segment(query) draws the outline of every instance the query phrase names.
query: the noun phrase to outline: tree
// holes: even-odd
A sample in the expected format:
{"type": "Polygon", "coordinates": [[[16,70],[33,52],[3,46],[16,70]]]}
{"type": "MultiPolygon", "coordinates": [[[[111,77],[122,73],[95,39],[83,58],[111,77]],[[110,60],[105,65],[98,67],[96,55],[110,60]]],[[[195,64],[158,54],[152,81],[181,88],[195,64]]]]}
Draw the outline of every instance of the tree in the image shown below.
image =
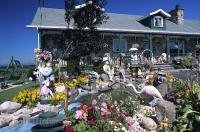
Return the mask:
{"type": "Polygon", "coordinates": [[[104,0],[87,0],[83,1],[86,3],[79,5],[75,5],[80,2],[76,0],[65,0],[65,20],[67,24],[68,28],[63,34],[64,34],[63,39],[64,37],[65,46],[64,51],[65,49],[65,54],[64,54],[67,59],[72,59],[76,67],[76,72],[78,72],[79,63],[80,57],[87,55],[88,55],[92,52],[96,53],[100,51],[105,48],[106,48],[107,44],[105,43],[102,35],[97,30],[97,26],[101,25],[101,24],[105,23],[108,18],[107,14],[105,13],[104,6],[106,5],[106,1],[104,0]]]}

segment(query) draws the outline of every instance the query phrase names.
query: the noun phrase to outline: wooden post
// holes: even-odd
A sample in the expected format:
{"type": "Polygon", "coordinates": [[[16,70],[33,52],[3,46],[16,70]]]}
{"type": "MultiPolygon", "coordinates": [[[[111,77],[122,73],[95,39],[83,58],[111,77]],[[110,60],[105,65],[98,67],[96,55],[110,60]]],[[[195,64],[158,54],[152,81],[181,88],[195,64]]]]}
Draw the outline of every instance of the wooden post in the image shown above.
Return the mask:
{"type": "Polygon", "coordinates": [[[171,60],[170,59],[170,51],[169,40],[169,36],[167,34],[165,37],[166,41],[166,45],[167,53],[167,61],[169,64],[171,60]]]}
{"type": "Polygon", "coordinates": [[[149,34],[149,48],[152,52],[153,54],[153,49],[152,40],[152,36],[153,35],[149,34]]]}
{"type": "Polygon", "coordinates": [[[67,87],[65,87],[65,95],[64,106],[65,110],[68,110],[68,98],[69,88],[67,87]]]}

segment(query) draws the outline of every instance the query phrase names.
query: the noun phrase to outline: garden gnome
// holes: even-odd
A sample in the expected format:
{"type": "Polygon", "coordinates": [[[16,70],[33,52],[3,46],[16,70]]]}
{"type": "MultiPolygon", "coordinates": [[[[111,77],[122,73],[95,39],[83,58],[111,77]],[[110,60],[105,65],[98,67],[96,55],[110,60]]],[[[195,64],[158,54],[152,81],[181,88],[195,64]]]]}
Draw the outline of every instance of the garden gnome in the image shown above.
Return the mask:
{"type": "Polygon", "coordinates": [[[105,63],[103,67],[103,69],[105,73],[106,74],[107,74],[111,82],[113,79],[114,73],[114,69],[112,66],[111,68],[108,61],[105,61],[105,63]]]}

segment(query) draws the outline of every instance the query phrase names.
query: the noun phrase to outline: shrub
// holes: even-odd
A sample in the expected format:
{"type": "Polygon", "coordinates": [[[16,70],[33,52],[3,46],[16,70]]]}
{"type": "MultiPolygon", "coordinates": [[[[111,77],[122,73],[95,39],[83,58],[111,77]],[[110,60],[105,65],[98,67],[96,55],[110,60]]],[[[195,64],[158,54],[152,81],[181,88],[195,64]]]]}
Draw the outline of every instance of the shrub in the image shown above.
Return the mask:
{"type": "Polygon", "coordinates": [[[59,102],[64,100],[65,98],[65,94],[63,93],[56,93],[52,96],[50,96],[49,100],[50,98],[50,103],[53,105],[57,105],[59,102]]]}
{"type": "Polygon", "coordinates": [[[40,99],[40,95],[39,88],[35,88],[37,89],[29,90],[31,89],[26,89],[19,92],[13,99],[14,102],[17,102],[22,104],[23,105],[29,105],[27,106],[32,107],[38,103],[40,99]]]}
{"type": "Polygon", "coordinates": [[[196,67],[196,60],[192,55],[190,52],[189,54],[188,54],[184,57],[182,61],[182,65],[186,68],[187,68],[191,69],[196,67]]]}

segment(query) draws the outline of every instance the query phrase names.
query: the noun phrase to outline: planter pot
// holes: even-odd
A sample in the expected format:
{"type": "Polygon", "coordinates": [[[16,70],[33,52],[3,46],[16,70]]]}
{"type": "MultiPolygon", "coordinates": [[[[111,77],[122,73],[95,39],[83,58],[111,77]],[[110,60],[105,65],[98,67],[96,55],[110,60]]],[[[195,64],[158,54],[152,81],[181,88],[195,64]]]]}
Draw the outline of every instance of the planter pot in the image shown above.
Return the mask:
{"type": "Polygon", "coordinates": [[[49,101],[48,97],[41,97],[40,102],[40,104],[50,104],[50,99],[49,101]]]}

